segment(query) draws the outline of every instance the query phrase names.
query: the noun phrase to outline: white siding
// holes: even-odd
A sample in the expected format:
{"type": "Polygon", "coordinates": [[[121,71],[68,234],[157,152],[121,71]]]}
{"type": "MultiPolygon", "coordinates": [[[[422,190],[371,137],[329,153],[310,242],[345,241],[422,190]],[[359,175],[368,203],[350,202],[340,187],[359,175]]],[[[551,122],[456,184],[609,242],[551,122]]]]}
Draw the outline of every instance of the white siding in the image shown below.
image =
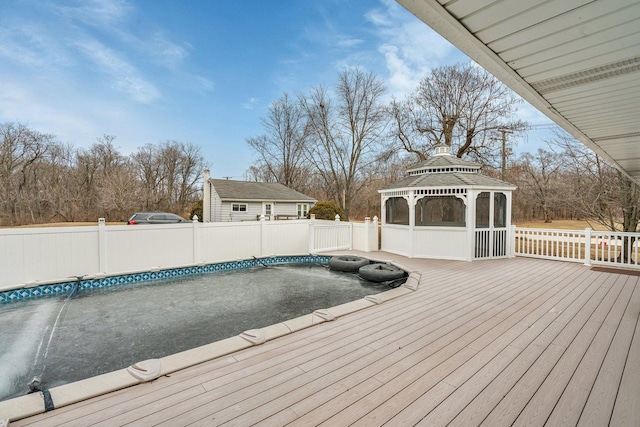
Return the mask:
{"type": "Polygon", "coordinates": [[[219,221],[223,222],[252,221],[256,221],[262,213],[262,202],[257,202],[235,201],[233,202],[223,201],[221,209],[221,217],[219,221]],[[232,212],[232,204],[247,204],[247,212],[232,212]]]}
{"type": "Polygon", "coordinates": [[[214,186],[209,183],[211,190],[211,222],[218,222],[222,221],[222,202],[214,186]]]}
{"type": "MultiPolygon", "coordinates": [[[[236,201],[233,202],[225,201],[220,203],[217,209],[217,213],[214,217],[213,222],[246,221],[255,221],[259,219],[259,216],[263,214],[263,201],[258,202],[236,201]],[[232,205],[238,203],[247,204],[247,212],[232,212],[232,205]]],[[[273,215],[275,216],[280,215],[297,216],[297,202],[266,202],[272,203],[273,215]]],[[[219,199],[212,190],[212,205],[214,200],[219,199]]],[[[314,203],[307,203],[310,209],[314,203]]],[[[214,211],[212,206],[212,213],[214,211]]]]}

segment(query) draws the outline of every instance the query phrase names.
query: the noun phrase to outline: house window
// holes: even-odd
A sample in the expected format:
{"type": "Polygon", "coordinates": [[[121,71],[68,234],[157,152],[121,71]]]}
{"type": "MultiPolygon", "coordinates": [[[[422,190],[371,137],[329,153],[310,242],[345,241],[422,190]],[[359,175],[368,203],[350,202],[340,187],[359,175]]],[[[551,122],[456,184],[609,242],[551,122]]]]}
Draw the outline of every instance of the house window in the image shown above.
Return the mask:
{"type": "Polygon", "coordinates": [[[309,205],[305,203],[298,203],[297,206],[297,212],[298,218],[306,218],[309,209],[309,205]]]}
{"type": "Polygon", "coordinates": [[[265,217],[270,217],[272,214],[272,204],[270,203],[265,203],[264,206],[264,213],[265,217]]]}
{"type": "Polygon", "coordinates": [[[465,227],[465,205],[463,200],[454,196],[443,196],[439,197],[426,197],[421,199],[416,203],[415,214],[415,226],[438,226],[465,227]]]}
{"type": "Polygon", "coordinates": [[[232,205],[232,211],[235,212],[247,212],[247,204],[239,203],[235,203],[233,204],[232,205]]]}

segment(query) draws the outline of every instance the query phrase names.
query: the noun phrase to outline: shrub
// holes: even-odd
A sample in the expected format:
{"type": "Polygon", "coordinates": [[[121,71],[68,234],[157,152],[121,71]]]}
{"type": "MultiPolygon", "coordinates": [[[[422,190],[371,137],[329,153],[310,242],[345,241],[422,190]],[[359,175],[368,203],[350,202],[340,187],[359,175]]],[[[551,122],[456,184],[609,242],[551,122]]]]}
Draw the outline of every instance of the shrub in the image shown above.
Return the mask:
{"type": "Polygon", "coordinates": [[[328,201],[322,201],[317,203],[310,209],[306,218],[310,218],[311,213],[316,215],[316,219],[333,220],[335,219],[336,214],[340,216],[341,220],[344,216],[343,211],[336,203],[328,201]]]}

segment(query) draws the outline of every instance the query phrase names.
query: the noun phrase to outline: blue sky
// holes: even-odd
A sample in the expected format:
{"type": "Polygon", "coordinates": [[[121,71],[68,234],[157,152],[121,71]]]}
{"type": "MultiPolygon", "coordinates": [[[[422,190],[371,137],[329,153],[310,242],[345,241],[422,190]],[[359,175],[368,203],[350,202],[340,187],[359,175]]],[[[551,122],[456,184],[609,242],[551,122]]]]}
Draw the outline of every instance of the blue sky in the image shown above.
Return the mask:
{"type": "MultiPolygon", "coordinates": [[[[206,1],[168,0],[56,0],[1,0],[0,5],[0,122],[19,122],[41,132],[54,134],[59,141],[86,148],[104,135],[115,135],[114,144],[126,155],[146,144],[172,140],[199,145],[215,177],[230,176],[240,180],[255,157],[244,140],[264,132],[259,118],[266,116],[268,106],[285,92],[305,92],[317,85],[334,86],[339,71],[348,66],[359,66],[376,74],[387,84],[388,96],[405,97],[431,68],[467,60],[465,56],[393,0],[228,0],[206,1]]],[[[550,122],[527,104],[520,109],[520,117],[533,123],[550,122]]],[[[519,151],[536,145],[542,134],[535,131],[520,143],[519,151]]]]}

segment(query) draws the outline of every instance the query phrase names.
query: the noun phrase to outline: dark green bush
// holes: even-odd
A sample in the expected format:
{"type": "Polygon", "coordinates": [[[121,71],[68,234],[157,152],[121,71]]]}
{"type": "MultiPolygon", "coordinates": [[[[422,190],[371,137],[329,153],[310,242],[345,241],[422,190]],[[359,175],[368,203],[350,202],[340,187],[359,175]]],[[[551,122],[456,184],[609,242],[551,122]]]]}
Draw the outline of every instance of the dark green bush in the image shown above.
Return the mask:
{"type": "Polygon", "coordinates": [[[336,203],[328,201],[320,201],[311,208],[308,213],[307,218],[310,218],[311,213],[316,215],[316,219],[334,220],[336,214],[340,216],[343,220],[344,215],[342,210],[336,203]]]}

